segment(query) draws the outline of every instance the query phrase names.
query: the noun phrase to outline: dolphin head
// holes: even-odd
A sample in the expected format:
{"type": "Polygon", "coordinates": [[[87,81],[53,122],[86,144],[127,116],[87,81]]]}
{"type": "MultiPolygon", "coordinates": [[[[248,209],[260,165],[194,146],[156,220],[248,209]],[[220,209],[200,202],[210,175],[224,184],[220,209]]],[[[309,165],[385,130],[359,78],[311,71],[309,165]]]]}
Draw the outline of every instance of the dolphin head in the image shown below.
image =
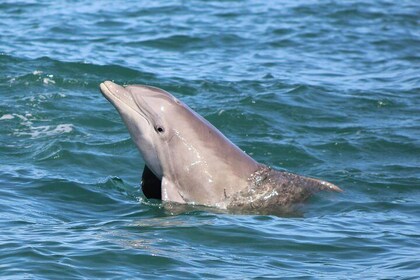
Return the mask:
{"type": "Polygon", "coordinates": [[[170,131],[168,128],[167,115],[173,111],[175,106],[181,106],[181,103],[170,94],[157,88],[140,85],[132,85],[124,87],[109,81],[100,84],[101,91],[106,98],[113,104],[118,111],[128,129],[133,140],[149,167],[156,176],[161,179],[163,175],[162,161],[159,159],[159,155],[163,153],[162,149],[170,131]]]}

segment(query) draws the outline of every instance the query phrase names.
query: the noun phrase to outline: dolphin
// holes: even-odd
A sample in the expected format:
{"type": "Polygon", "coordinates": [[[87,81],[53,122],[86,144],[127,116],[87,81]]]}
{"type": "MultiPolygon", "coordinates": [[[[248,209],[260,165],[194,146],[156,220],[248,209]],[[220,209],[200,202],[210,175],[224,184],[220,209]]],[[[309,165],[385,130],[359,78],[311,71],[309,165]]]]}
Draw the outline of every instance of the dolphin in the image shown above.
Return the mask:
{"type": "Polygon", "coordinates": [[[104,81],[100,86],[102,94],[118,111],[145,162],[145,166],[142,176],[142,191],[147,198],[156,198],[165,201],[185,204],[201,205],[226,209],[259,210],[290,206],[304,201],[316,192],[324,190],[341,192],[340,188],[329,182],[273,169],[254,160],[234,144],[209,122],[171,94],[159,88],[143,85],[133,85],[121,86],[110,81],[104,81]]]}

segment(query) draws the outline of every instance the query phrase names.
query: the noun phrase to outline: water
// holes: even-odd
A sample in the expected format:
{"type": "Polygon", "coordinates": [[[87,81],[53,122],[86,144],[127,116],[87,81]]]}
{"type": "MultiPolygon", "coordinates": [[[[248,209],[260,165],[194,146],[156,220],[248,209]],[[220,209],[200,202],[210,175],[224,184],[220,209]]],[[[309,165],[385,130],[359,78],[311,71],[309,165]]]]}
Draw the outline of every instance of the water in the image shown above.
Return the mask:
{"type": "Polygon", "coordinates": [[[387,279],[417,279],[420,274],[420,35],[419,22],[420,6],[417,1],[286,1],[277,3],[261,1],[166,1],[159,3],[145,1],[0,1],[0,276],[5,279],[108,278],[220,278],[387,279]],[[146,200],[138,189],[143,163],[116,111],[99,93],[98,83],[110,79],[122,84],[141,83],[158,86],[171,92],[213,123],[233,141],[259,161],[277,168],[331,181],[345,190],[344,194],[322,194],[311,199],[298,214],[289,216],[235,215],[198,207],[164,208],[159,202],[146,200]]]}

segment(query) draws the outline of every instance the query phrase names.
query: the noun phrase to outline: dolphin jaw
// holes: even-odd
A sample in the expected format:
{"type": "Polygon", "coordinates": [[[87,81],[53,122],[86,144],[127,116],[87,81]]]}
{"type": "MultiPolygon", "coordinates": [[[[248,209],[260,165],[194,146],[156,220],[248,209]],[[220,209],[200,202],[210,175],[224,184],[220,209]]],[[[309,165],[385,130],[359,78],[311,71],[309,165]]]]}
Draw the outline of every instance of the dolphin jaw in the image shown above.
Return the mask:
{"type": "MultiPolygon", "coordinates": [[[[117,107],[115,101],[117,100],[129,106],[130,107],[127,101],[122,98],[122,94],[124,96],[123,97],[127,98],[129,92],[125,90],[125,88],[114,83],[109,81],[106,81],[100,84],[100,88],[102,93],[106,98],[109,101],[115,106],[117,107]]],[[[132,100],[132,97],[128,98],[132,100]]],[[[133,109],[135,108],[130,108],[133,109]]]]}
{"type": "Polygon", "coordinates": [[[111,96],[116,97],[114,93],[112,91],[112,87],[115,86],[116,86],[116,84],[109,81],[106,81],[102,83],[101,82],[100,87],[101,91],[103,94],[107,99],[111,97],[111,96]]]}
{"type": "Polygon", "coordinates": [[[119,111],[121,116],[123,115],[122,105],[127,107],[138,114],[147,121],[150,126],[150,122],[141,106],[139,106],[140,104],[132,97],[131,93],[121,86],[109,81],[106,81],[102,83],[101,82],[100,87],[101,91],[105,98],[119,111]]]}

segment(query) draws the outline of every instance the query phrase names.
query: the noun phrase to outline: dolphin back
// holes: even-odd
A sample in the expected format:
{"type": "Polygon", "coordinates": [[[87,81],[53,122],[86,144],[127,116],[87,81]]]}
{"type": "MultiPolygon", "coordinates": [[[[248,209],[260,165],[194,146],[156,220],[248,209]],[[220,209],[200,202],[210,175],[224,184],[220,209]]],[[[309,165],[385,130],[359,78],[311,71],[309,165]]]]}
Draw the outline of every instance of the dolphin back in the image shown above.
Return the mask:
{"type": "Polygon", "coordinates": [[[277,207],[286,208],[305,201],[315,193],[321,191],[325,191],[343,192],[340,188],[328,182],[287,172],[274,170],[262,164],[261,168],[251,175],[248,187],[230,198],[230,201],[227,207],[229,209],[254,210],[269,210],[277,207]]]}

